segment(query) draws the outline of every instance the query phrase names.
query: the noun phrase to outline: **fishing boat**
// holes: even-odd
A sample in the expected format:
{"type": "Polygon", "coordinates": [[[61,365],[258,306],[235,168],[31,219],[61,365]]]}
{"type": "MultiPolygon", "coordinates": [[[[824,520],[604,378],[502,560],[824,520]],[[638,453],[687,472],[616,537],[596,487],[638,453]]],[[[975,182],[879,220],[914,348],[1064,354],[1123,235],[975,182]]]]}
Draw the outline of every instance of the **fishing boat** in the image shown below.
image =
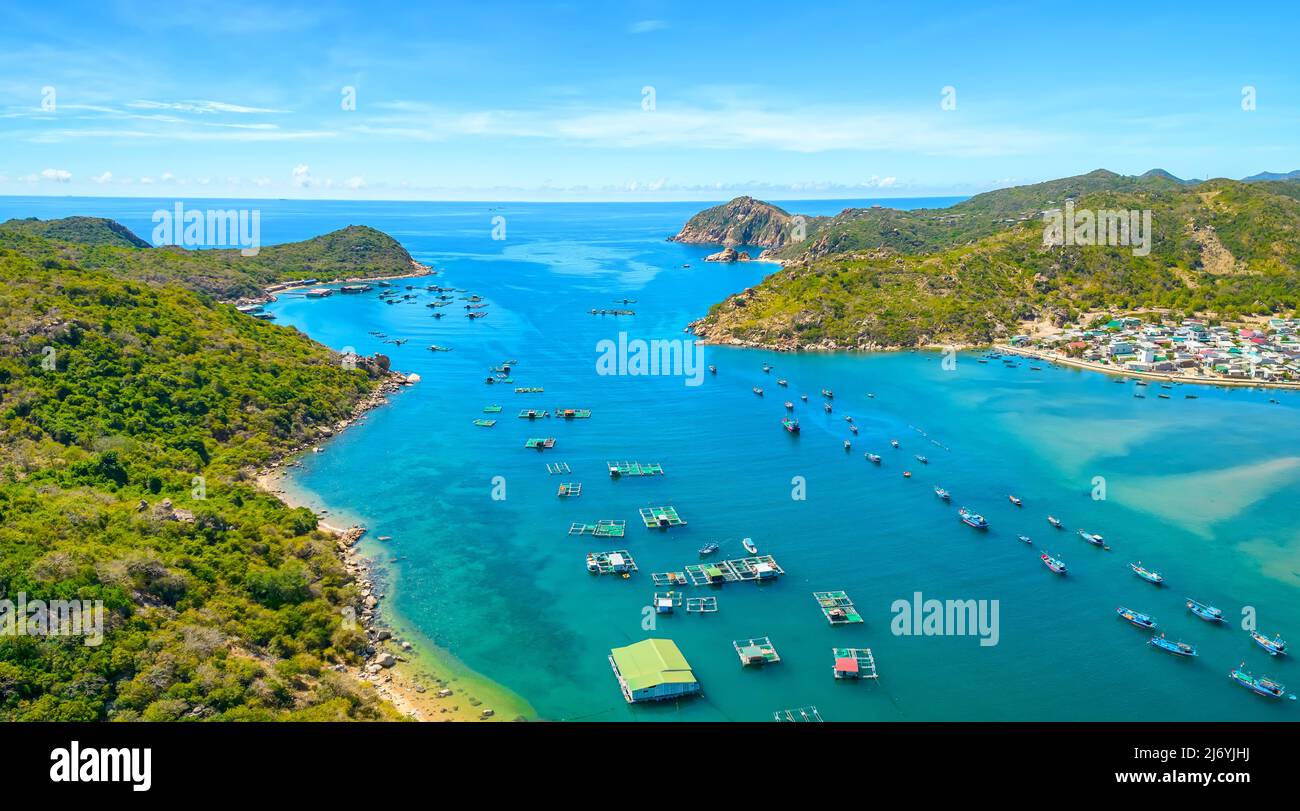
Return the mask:
{"type": "Polygon", "coordinates": [[[950,494],[947,490],[940,487],[935,487],[934,492],[936,496],[945,501],[950,501],[950,494]]]}
{"type": "Polygon", "coordinates": [[[832,407],[831,403],[825,403],[824,406],[824,410],[827,414],[832,412],[832,407]]]}
{"type": "Polygon", "coordinates": [[[1195,647],[1186,643],[1179,641],[1175,642],[1167,639],[1161,634],[1150,639],[1148,644],[1152,646],[1178,656],[1189,657],[1194,657],[1198,655],[1195,647]]]}
{"type": "Polygon", "coordinates": [[[766,363],[764,363],[761,370],[765,373],[769,373],[773,367],[766,363]]]}
{"type": "Polygon", "coordinates": [[[744,538],[742,541],[742,545],[746,551],[752,555],[757,554],[757,549],[756,545],[751,538],[744,538]]]}
{"type": "Polygon", "coordinates": [[[709,365],[708,369],[709,369],[710,373],[715,374],[717,374],[717,369],[716,365],[709,365]]]}
{"type": "Polygon", "coordinates": [[[1142,566],[1140,560],[1136,563],[1130,563],[1129,566],[1136,576],[1156,585],[1162,585],[1164,582],[1164,577],[1157,572],[1147,569],[1142,566]]]}
{"type": "Polygon", "coordinates": [[[784,387],[788,386],[788,381],[783,378],[777,380],[778,386],[784,387]]]}
{"type": "Polygon", "coordinates": [[[788,410],[793,410],[794,406],[793,402],[787,401],[784,403],[784,407],[788,410]]]}
{"type": "Polygon", "coordinates": [[[1145,387],[1149,384],[1145,381],[1139,380],[1137,381],[1136,382],[1136,386],[1145,387]]]}
{"type": "Polygon", "coordinates": [[[1271,639],[1253,630],[1250,635],[1253,640],[1271,656],[1283,655],[1287,654],[1285,641],[1279,635],[1271,639]]]}
{"type": "Polygon", "coordinates": [[[1023,535],[1018,535],[1017,538],[1022,542],[1032,545],[1032,540],[1029,536],[1023,535]]]}
{"type": "Polygon", "coordinates": [[[808,398],[809,397],[805,394],[801,394],[800,397],[803,402],[807,402],[808,398]]]}
{"type": "Polygon", "coordinates": [[[786,418],[782,420],[782,426],[790,433],[794,434],[800,431],[799,423],[797,419],[786,418]]]}
{"type": "Polygon", "coordinates": [[[1097,546],[1104,546],[1104,541],[1103,536],[1089,532],[1083,529],[1078,529],[1078,535],[1085,540],[1090,543],[1097,546]]]}
{"type": "Polygon", "coordinates": [[[1132,395],[1136,398],[1141,399],[1145,399],[1145,395],[1139,392],[1136,392],[1132,395]]]}
{"type": "Polygon", "coordinates": [[[1153,629],[1158,625],[1152,616],[1124,607],[1119,607],[1116,610],[1119,617],[1138,627],[1146,629],[1153,629]]]}
{"type": "Polygon", "coordinates": [[[1186,603],[1187,608],[1195,615],[1204,620],[1211,622],[1221,622],[1225,620],[1222,611],[1215,607],[1187,598],[1186,603]]]}
{"type": "Polygon", "coordinates": [[[829,399],[833,399],[834,395],[832,391],[828,389],[821,390],[821,394],[825,397],[829,399]]]}
{"type": "Polygon", "coordinates": [[[1014,495],[1008,495],[1009,502],[1018,507],[1023,506],[1022,501],[1020,498],[1014,495]]]}
{"type": "Polygon", "coordinates": [[[1052,572],[1063,575],[1067,573],[1066,565],[1060,560],[1053,557],[1048,553],[1040,554],[1040,559],[1052,572]]]}
{"type": "Polygon", "coordinates": [[[920,463],[924,464],[928,464],[928,458],[920,454],[914,456],[920,463]]]}
{"type": "Polygon", "coordinates": [[[1185,399],[1198,399],[1198,395],[1190,394],[1186,394],[1184,395],[1185,399]]]}
{"type": "Polygon", "coordinates": [[[714,553],[718,551],[719,547],[718,543],[708,543],[698,549],[699,555],[706,556],[714,553]]]}
{"type": "Polygon", "coordinates": [[[891,446],[895,448],[899,448],[899,442],[895,439],[891,439],[890,442],[891,446]]]}
{"type": "Polygon", "coordinates": [[[851,444],[850,440],[844,440],[843,445],[846,452],[851,450],[851,444]]]}
{"type": "Polygon", "coordinates": [[[912,475],[910,471],[905,471],[901,474],[904,478],[908,478],[910,479],[912,475]]]}
{"type": "Polygon", "coordinates": [[[1170,395],[1164,393],[1160,393],[1157,395],[1159,399],[1170,399],[1170,395]]]}
{"type": "Polygon", "coordinates": [[[858,429],[856,425],[850,425],[849,427],[852,434],[857,435],[858,433],[858,429]]]}
{"type": "Polygon", "coordinates": [[[1054,527],[1058,529],[1062,529],[1063,525],[1061,521],[1050,515],[1047,518],[1048,523],[1054,527]]]}
{"type": "Polygon", "coordinates": [[[763,390],[758,387],[753,387],[752,390],[755,394],[759,396],[763,396],[763,390]]]}
{"type": "Polygon", "coordinates": [[[874,464],[878,465],[881,464],[881,457],[876,454],[868,452],[865,455],[868,460],[874,464]]]}
{"type": "Polygon", "coordinates": [[[850,415],[844,415],[844,420],[849,423],[853,423],[853,417],[850,415]]]}
{"type": "Polygon", "coordinates": [[[986,519],[981,515],[972,512],[963,506],[959,511],[959,517],[962,522],[976,529],[982,530],[986,530],[989,525],[986,519]]]}
{"type": "Polygon", "coordinates": [[[1244,662],[1228,674],[1234,681],[1260,695],[1273,698],[1283,698],[1286,694],[1286,689],[1284,685],[1266,677],[1255,678],[1252,674],[1244,670],[1244,662]]]}

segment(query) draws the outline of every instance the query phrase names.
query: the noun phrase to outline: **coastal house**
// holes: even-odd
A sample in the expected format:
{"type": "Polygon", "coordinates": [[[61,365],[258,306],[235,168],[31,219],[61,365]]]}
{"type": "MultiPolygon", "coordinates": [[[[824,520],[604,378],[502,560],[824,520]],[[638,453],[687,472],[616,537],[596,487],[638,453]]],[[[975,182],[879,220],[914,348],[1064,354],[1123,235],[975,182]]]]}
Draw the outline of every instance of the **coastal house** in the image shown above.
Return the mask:
{"type": "Polygon", "coordinates": [[[698,694],[702,690],[688,663],[672,640],[651,638],[624,647],[611,649],[609,661],[626,701],[632,703],[673,699],[698,694]]]}

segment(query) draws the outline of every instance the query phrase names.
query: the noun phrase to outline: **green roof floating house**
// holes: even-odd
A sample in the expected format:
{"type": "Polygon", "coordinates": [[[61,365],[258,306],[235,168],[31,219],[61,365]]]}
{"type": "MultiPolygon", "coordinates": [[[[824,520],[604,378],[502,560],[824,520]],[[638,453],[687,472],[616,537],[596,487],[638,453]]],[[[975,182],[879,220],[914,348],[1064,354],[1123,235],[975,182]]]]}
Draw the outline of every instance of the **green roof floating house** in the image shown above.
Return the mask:
{"type": "Polygon", "coordinates": [[[624,647],[611,649],[609,661],[625,698],[630,703],[673,699],[698,694],[701,688],[685,658],[672,640],[651,638],[624,647]]]}

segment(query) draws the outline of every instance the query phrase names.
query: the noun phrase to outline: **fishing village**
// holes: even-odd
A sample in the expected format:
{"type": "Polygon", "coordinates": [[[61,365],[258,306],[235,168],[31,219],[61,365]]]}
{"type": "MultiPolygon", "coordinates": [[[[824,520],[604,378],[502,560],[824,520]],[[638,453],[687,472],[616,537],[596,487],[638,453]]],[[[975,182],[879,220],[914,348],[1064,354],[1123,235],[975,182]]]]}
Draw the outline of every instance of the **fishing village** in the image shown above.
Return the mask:
{"type": "MultiPolygon", "coordinates": [[[[526,357],[503,359],[483,371],[483,385],[493,395],[465,416],[474,426],[499,431],[514,427],[521,452],[539,454],[535,476],[549,481],[556,498],[571,503],[575,518],[554,531],[586,543],[573,552],[573,577],[609,578],[644,591],[646,610],[657,620],[647,638],[609,648],[608,661],[614,686],[627,704],[670,702],[706,695],[706,688],[668,631],[674,622],[697,622],[726,610],[731,589],[761,589],[767,600],[792,602],[789,611],[806,611],[808,623],[825,622],[845,638],[824,652],[825,679],[880,684],[882,677],[869,637],[886,632],[873,611],[832,582],[816,584],[809,607],[774,585],[789,575],[779,560],[782,540],[763,538],[762,526],[740,527],[736,536],[703,539],[672,568],[645,572],[637,559],[639,546],[687,531],[691,514],[708,507],[685,499],[671,503],[648,500],[632,514],[611,514],[600,505],[609,487],[635,487],[638,481],[672,479],[672,459],[622,459],[614,447],[604,464],[587,468],[564,459],[564,435],[546,427],[600,420],[600,414],[578,402],[559,403],[545,409],[534,405],[547,391],[543,381],[530,378],[526,357]],[[501,393],[525,398],[518,406],[505,406],[501,393]],[[511,410],[518,418],[504,423],[499,418],[511,410]]],[[[840,392],[775,375],[770,362],[749,370],[708,366],[707,382],[748,387],[756,396],[752,406],[771,413],[772,430],[790,442],[826,444],[822,452],[860,456],[863,478],[875,488],[925,487],[934,491],[934,510],[946,510],[975,537],[1012,540],[1030,567],[1036,558],[1044,577],[1077,578],[1067,561],[1077,555],[1116,553],[1112,577],[1135,577],[1152,588],[1141,606],[1116,608],[1116,618],[1145,632],[1135,642],[1184,661],[1198,658],[1196,639],[1167,638],[1155,615],[1180,610],[1209,625],[1224,626],[1233,610],[1177,594],[1155,562],[1143,563],[1139,539],[1112,539],[1086,528],[1087,515],[1072,516],[1068,525],[1059,506],[1032,503],[1013,491],[1003,494],[1018,518],[1005,534],[942,479],[950,447],[913,425],[914,437],[864,433],[855,417],[883,404],[872,391],[840,392]],[[812,437],[800,428],[807,409],[829,429],[812,437]],[[766,382],[799,395],[769,400],[763,397],[766,382]]],[[[1276,319],[1256,335],[1187,321],[1174,329],[1118,318],[1099,328],[1033,342],[1024,337],[972,357],[979,363],[1037,372],[1049,352],[1109,365],[1145,386],[1141,373],[1168,375],[1182,369],[1253,381],[1288,379],[1296,367],[1296,322],[1276,319]]],[[[441,316],[439,304],[461,301],[470,320],[487,317],[490,303],[464,289],[436,285],[396,287],[381,281],[374,286],[314,287],[289,293],[313,298],[374,292],[387,304],[417,303],[423,294],[434,296],[432,317],[441,316]]],[[[1262,663],[1288,655],[1287,643],[1277,629],[1245,631],[1266,661],[1218,664],[1229,681],[1264,698],[1295,700],[1284,685],[1260,670],[1262,663]]],[[[742,669],[759,671],[791,661],[777,651],[782,640],[759,634],[744,638],[718,637],[716,644],[733,651],[742,669]]],[[[814,704],[770,709],[770,718],[779,721],[829,721],[814,704]]],[[[400,347],[405,340],[376,332],[371,336],[400,347]]],[[[1169,400],[1167,382],[1157,397],[1169,400]]],[[[434,352],[454,349],[434,344],[434,352]]]]}

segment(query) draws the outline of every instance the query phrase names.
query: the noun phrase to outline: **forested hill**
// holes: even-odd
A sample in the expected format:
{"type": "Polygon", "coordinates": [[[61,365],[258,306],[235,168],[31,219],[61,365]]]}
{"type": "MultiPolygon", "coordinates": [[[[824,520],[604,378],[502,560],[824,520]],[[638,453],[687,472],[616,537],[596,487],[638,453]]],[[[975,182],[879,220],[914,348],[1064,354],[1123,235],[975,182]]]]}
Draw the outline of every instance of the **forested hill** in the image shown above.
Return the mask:
{"type": "MultiPolygon", "coordinates": [[[[78,636],[0,635],[0,720],[350,719],[394,717],[372,689],[334,666],[360,662],[368,640],[345,612],[361,608],[360,592],[310,511],[289,509],[248,482],[250,470],[337,427],[376,386],[383,361],[346,369],[340,358],[295,330],[258,321],[180,284],[186,268],[202,268],[233,285],[302,274],[296,258],[311,254],[321,275],[346,275],[369,263],[329,262],[339,237],[312,240],[281,252],[265,251],[251,275],[241,260],[138,246],[103,221],[76,225],[93,244],[70,243],[76,232],[8,223],[0,247],[0,598],[103,600],[107,635],[97,647],[78,636]]],[[[406,256],[365,228],[370,243],[384,246],[391,270],[406,256]]]]}
{"type": "Polygon", "coordinates": [[[108,219],[74,217],[58,220],[13,219],[0,224],[0,246],[41,261],[54,254],[83,268],[104,270],[118,277],[158,283],[173,282],[227,301],[260,295],[264,287],[277,282],[308,278],[380,277],[408,274],[421,269],[399,242],[377,229],[355,225],[300,242],[260,246],[255,256],[243,256],[238,248],[193,250],[174,246],[152,247],[125,227],[108,219]]]}
{"type": "Polygon", "coordinates": [[[942,342],[981,343],[1015,334],[1031,322],[1070,323],[1086,312],[1160,308],[1176,314],[1205,314],[1219,318],[1293,313],[1300,304],[1300,201],[1296,181],[1250,182],[1223,180],[1188,183],[1155,174],[1131,178],[1102,172],[979,195],[947,209],[904,212],[887,209],[845,211],[803,242],[788,245],[778,253],[787,265],[757,286],[714,306],[693,328],[709,340],[783,347],[863,348],[928,345],[942,342]],[[1079,211],[1150,211],[1152,226],[1151,251],[1142,256],[1129,245],[1044,245],[1044,211],[1062,208],[1068,201],[1079,211]]]}

